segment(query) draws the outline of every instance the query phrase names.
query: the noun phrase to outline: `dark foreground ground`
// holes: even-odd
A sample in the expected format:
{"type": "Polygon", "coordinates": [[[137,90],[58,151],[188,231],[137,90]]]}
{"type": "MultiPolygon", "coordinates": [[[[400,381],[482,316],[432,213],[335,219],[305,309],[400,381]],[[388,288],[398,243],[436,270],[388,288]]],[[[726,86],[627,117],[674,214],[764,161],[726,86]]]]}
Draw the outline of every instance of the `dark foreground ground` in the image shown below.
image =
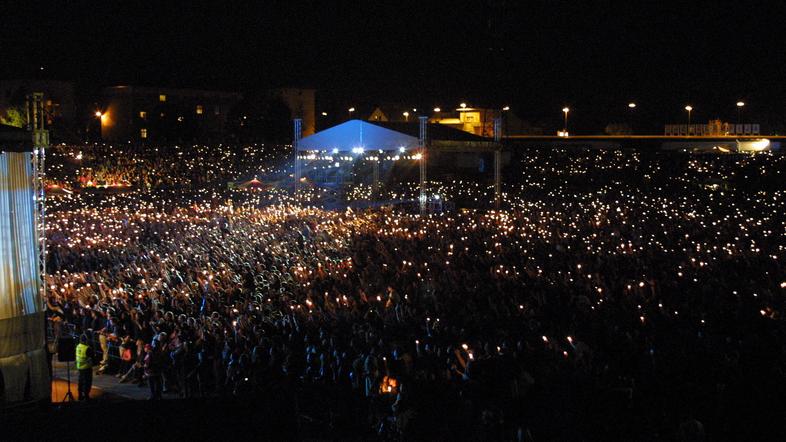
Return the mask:
{"type": "MultiPolygon", "coordinates": [[[[291,395],[280,393],[261,398],[247,398],[173,399],[155,402],[127,400],[107,394],[89,403],[47,404],[30,405],[0,411],[0,441],[40,440],[79,441],[102,440],[106,441],[191,440],[227,441],[234,440],[396,440],[370,432],[357,422],[340,418],[331,423],[312,420],[299,411],[291,395]]],[[[782,403],[763,404],[741,399],[739,414],[734,425],[728,425],[724,434],[710,432],[705,439],[671,435],[662,440],[686,441],[715,440],[773,441],[784,440],[786,414],[774,410],[782,408],[782,403]]],[[[577,435],[577,440],[637,440],[623,436],[629,415],[623,413],[616,417],[610,417],[602,427],[617,420],[619,433],[610,428],[598,429],[600,434],[577,435]]],[[[521,435],[523,441],[560,440],[543,434],[533,435],[521,435]]],[[[456,440],[435,434],[431,434],[427,440],[456,440]]],[[[564,416],[544,417],[557,426],[564,416]]]]}
{"type": "Polygon", "coordinates": [[[212,399],[198,400],[168,400],[159,402],[137,401],[96,401],[88,404],[78,403],[57,406],[49,404],[8,411],[0,419],[2,430],[0,440],[18,441],[23,440],[78,440],[82,441],[99,440],[109,441],[122,440],[206,440],[225,441],[238,438],[256,440],[295,440],[310,439],[316,435],[312,430],[311,438],[300,430],[291,404],[272,397],[267,400],[212,399]]]}

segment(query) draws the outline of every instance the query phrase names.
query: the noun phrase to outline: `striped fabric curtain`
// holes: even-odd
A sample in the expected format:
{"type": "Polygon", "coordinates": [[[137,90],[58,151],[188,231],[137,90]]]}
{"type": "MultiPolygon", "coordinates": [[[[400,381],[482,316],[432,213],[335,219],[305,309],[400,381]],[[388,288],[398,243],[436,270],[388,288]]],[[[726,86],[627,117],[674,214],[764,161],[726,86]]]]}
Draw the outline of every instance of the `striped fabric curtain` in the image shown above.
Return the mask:
{"type": "Polygon", "coordinates": [[[43,302],[39,295],[38,240],[35,225],[35,204],[34,199],[32,158],[30,152],[0,152],[0,409],[4,403],[48,399],[50,383],[45,350],[45,326],[43,302]]]}
{"type": "Polygon", "coordinates": [[[8,152],[0,155],[0,320],[8,318],[32,314],[42,310],[42,302],[39,296],[39,282],[37,233],[35,227],[35,203],[32,185],[33,175],[31,157],[30,153],[20,152],[8,152]]]}

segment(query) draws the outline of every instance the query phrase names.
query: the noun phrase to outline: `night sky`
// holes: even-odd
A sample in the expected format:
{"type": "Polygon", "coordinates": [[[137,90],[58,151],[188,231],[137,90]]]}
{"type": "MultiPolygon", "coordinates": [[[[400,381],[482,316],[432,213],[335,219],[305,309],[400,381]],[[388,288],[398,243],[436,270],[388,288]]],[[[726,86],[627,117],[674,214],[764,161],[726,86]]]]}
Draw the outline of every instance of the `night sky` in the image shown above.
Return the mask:
{"type": "Polygon", "coordinates": [[[780,125],[786,101],[786,41],[783,20],[785,9],[776,2],[630,1],[625,2],[562,0],[510,1],[479,0],[472,2],[296,1],[258,2],[243,7],[216,0],[199,6],[191,2],[166,2],[166,6],[149,6],[160,2],[109,1],[63,5],[17,3],[3,10],[0,78],[42,77],[77,81],[84,88],[115,84],[132,84],[225,89],[245,91],[288,85],[318,88],[321,109],[337,112],[349,105],[363,106],[391,102],[423,107],[454,107],[461,101],[483,106],[511,105],[521,118],[558,126],[563,105],[571,106],[571,122],[579,130],[601,130],[608,122],[625,120],[628,101],[636,101],[637,120],[656,129],[666,122],[684,122],[684,104],[693,104],[695,122],[717,117],[733,122],[736,118],[735,102],[745,100],[746,120],[780,125]]]}

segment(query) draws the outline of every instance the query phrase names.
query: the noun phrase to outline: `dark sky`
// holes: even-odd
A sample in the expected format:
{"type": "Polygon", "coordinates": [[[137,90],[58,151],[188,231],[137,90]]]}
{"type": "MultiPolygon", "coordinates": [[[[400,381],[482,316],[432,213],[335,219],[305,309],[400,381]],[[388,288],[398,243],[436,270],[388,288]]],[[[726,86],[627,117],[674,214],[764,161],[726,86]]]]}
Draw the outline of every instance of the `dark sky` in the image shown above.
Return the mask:
{"type": "Polygon", "coordinates": [[[785,9],[776,2],[630,1],[533,0],[527,1],[476,0],[471,2],[347,1],[258,1],[242,6],[229,1],[193,2],[143,2],[106,0],[93,3],[49,2],[36,5],[24,1],[3,9],[0,78],[42,77],[75,80],[88,87],[120,83],[242,90],[287,85],[318,87],[325,107],[341,109],[348,104],[360,106],[383,102],[401,102],[425,108],[456,106],[460,101],[487,106],[511,105],[520,117],[558,125],[563,105],[569,105],[574,126],[589,129],[625,119],[629,100],[637,101],[637,118],[659,128],[665,121],[684,121],[684,104],[693,104],[695,121],[716,117],[735,121],[737,100],[746,100],[746,119],[772,123],[781,119],[786,101],[786,28],[783,23],[785,9]]]}

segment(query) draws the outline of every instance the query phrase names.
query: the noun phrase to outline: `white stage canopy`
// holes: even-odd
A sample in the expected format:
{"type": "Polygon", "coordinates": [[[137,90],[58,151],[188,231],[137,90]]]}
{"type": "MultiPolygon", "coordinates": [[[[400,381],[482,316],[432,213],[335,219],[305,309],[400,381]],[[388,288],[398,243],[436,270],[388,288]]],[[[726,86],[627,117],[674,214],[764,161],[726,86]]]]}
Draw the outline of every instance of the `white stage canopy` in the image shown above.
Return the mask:
{"type": "Polygon", "coordinates": [[[301,139],[298,145],[298,151],[324,151],[336,153],[341,152],[350,152],[357,153],[360,149],[367,150],[385,150],[390,151],[403,149],[407,150],[417,148],[419,144],[419,138],[360,120],[350,120],[346,122],[301,139]]]}

